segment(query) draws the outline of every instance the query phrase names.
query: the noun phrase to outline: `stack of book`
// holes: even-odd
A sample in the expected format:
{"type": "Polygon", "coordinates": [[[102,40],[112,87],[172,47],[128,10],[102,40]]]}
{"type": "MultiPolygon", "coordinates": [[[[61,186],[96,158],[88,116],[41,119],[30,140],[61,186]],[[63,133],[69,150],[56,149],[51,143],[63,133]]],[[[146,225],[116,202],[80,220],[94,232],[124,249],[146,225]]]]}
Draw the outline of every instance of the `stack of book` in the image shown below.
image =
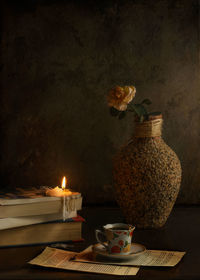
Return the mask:
{"type": "Polygon", "coordinates": [[[65,201],[65,220],[63,220],[63,197],[50,197],[45,195],[45,187],[37,189],[36,188],[25,191],[18,188],[16,194],[11,193],[4,195],[0,195],[0,247],[24,245],[41,244],[81,240],[81,230],[84,219],[76,213],[82,208],[82,198],[80,193],[72,193],[65,201]]]}

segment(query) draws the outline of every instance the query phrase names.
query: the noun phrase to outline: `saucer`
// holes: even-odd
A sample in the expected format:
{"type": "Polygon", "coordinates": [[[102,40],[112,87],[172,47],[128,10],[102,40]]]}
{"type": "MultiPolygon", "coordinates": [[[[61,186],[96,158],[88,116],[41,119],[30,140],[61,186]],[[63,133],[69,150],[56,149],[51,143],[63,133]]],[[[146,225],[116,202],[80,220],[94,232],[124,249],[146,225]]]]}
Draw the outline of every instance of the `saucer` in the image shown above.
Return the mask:
{"type": "Polygon", "coordinates": [[[108,258],[121,260],[125,260],[130,259],[136,256],[137,256],[142,253],[146,250],[145,246],[142,245],[137,243],[132,243],[131,246],[130,253],[126,255],[114,254],[109,254],[106,249],[103,245],[98,243],[99,244],[93,245],[92,249],[94,254],[108,258]]]}

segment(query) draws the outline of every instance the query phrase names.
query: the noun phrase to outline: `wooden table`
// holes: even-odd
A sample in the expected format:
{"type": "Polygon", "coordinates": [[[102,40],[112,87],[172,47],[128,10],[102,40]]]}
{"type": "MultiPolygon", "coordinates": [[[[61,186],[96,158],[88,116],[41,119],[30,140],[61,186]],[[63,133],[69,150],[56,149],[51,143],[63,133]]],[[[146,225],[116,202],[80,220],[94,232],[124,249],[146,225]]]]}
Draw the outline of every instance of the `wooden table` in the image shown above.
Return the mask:
{"type": "MultiPolygon", "coordinates": [[[[136,276],[129,276],[125,277],[84,273],[72,272],[64,270],[50,269],[28,265],[27,262],[39,254],[44,248],[44,246],[34,246],[28,247],[0,249],[0,279],[67,279],[71,280],[76,279],[94,280],[107,279],[149,279],[147,280],[156,279],[174,279],[185,280],[200,279],[200,207],[176,207],[173,211],[164,228],[157,230],[135,230],[134,241],[143,244],[149,249],[156,249],[171,250],[186,251],[186,254],[179,264],[172,268],[157,268],[149,267],[141,268],[136,276]]],[[[116,208],[100,208],[92,207],[83,209],[80,214],[87,220],[83,227],[83,236],[86,240],[81,243],[77,243],[68,249],[76,252],[82,250],[91,244],[95,243],[94,229],[100,227],[105,224],[124,221],[120,210],[116,208]]]]}

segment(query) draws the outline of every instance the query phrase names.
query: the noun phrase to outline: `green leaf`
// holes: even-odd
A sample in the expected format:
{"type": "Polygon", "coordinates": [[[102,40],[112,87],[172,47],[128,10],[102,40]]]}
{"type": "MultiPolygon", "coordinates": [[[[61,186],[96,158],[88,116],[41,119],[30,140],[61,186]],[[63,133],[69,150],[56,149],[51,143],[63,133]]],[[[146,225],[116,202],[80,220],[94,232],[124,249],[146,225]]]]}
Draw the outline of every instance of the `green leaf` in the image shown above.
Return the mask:
{"type": "Polygon", "coordinates": [[[149,105],[153,103],[148,99],[144,99],[141,103],[142,104],[144,104],[149,105]]]}
{"type": "Polygon", "coordinates": [[[137,115],[138,115],[139,119],[143,114],[143,116],[147,115],[147,112],[144,106],[140,104],[133,104],[132,107],[137,115]]]}
{"type": "Polygon", "coordinates": [[[121,111],[119,111],[115,108],[114,107],[110,107],[110,114],[113,116],[118,116],[120,112],[121,111]]]}
{"type": "Polygon", "coordinates": [[[123,119],[126,115],[126,113],[127,112],[123,111],[119,113],[121,114],[118,115],[119,120],[123,119]]]}
{"type": "Polygon", "coordinates": [[[137,105],[138,104],[132,104],[132,106],[131,106],[133,110],[136,114],[137,115],[140,117],[141,113],[137,105]]]}

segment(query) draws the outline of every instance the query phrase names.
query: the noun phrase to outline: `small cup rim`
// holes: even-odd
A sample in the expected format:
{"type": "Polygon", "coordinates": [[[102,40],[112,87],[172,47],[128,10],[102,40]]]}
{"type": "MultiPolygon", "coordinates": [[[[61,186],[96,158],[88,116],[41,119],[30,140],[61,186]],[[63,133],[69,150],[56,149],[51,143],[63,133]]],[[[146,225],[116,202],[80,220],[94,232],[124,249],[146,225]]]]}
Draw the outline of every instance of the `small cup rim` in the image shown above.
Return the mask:
{"type": "Polygon", "coordinates": [[[112,224],[107,224],[103,226],[104,231],[105,230],[116,231],[133,231],[135,228],[135,226],[130,224],[120,223],[114,223],[112,224]],[[118,230],[120,229],[115,229],[115,227],[127,227],[123,229],[118,230]]]}

